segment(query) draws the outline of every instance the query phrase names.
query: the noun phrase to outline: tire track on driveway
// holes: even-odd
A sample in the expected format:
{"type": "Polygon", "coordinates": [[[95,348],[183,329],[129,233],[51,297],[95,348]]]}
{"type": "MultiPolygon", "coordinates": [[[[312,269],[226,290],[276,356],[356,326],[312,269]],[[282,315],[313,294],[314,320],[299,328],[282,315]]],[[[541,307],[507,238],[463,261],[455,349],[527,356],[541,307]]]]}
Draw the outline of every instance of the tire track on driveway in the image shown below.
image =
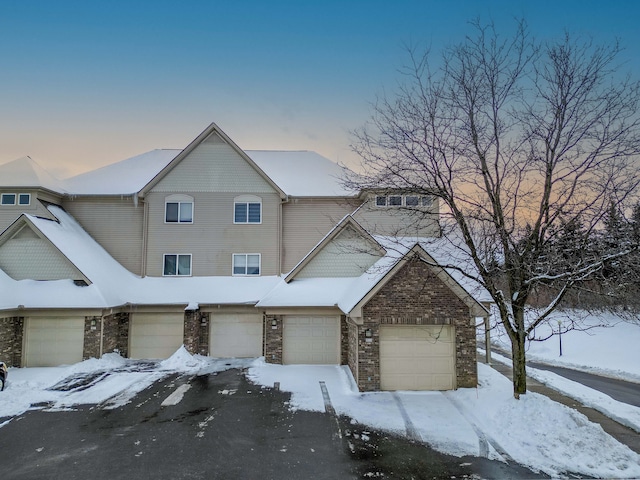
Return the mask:
{"type": "Polygon", "coordinates": [[[398,393],[393,391],[392,395],[398,407],[405,424],[406,433],[408,438],[415,441],[422,442],[423,440],[421,436],[415,427],[408,414],[404,406],[398,393]]]}

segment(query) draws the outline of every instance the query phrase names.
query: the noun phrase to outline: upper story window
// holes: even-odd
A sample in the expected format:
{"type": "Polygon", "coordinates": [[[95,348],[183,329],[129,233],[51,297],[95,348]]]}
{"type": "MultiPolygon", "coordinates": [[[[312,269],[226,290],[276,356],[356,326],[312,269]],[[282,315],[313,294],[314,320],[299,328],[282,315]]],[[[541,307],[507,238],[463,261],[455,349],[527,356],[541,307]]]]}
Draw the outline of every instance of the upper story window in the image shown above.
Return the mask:
{"type": "Polygon", "coordinates": [[[261,265],[261,254],[233,254],[233,275],[246,276],[256,276],[260,275],[261,265]]]}
{"type": "Polygon", "coordinates": [[[16,205],[17,194],[13,193],[2,193],[0,199],[0,204],[5,205],[16,205]]]}
{"type": "Polygon", "coordinates": [[[375,205],[378,207],[403,207],[401,206],[410,207],[431,207],[433,203],[433,197],[429,196],[409,195],[391,195],[387,196],[383,195],[379,195],[375,197],[375,205]]]}
{"type": "Polygon", "coordinates": [[[21,205],[30,205],[30,201],[31,195],[27,193],[22,193],[18,194],[18,204],[21,205]]]}
{"type": "Polygon", "coordinates": [[[185,195],[172,195],[165,198],[165,223],[193,223],[194,202],[192,197],[185,195]]]}
{"type": "Polygon", "coordinates": [[[262,221],[262,201],[260,197],[249,195],[242,195],[244,196],[239,196],[234,199],[234,224],[260,224],[262,221]]]}
{"type": "Polygon", "coordinates": [[[191,276],[191,254],[165,254],[163,257],[163,276],[191,276]]]}

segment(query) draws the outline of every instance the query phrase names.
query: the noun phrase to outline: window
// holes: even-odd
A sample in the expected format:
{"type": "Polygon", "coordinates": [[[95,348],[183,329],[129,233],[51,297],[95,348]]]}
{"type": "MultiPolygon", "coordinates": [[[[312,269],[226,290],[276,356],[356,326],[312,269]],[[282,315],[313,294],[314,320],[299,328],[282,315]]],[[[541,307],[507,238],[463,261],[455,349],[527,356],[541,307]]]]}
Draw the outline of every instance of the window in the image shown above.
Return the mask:
{"type": "Polygon", "coordinates": [[[424,207],[430,207],[433,203],[433,198],[429,196],[425,196],[421,197],[421,205],[424,207]]]}
{"type": "Polygon", "coordinates": [[[419,197],[417,196],[406,196],[405,199],[405,205],[408,207],[417,207],[419,204],[419,197]]]}
{"type": "Polygon", "coordinates": [[[164,257],[163,276],[191,276],[191,254],[165,254],[164,257]]]}
{"type": "Polygon", "coordinates": [[[261,210],[262,204],[260,198],[249,195],[234,198],[234,224],[261,224],[261,210]]]}
{"type": "Polygon", "coordinates": [[[260,268],[261,258],[260,254],[233,254],[233,275],[260,275],[260,268]]]}
{"type": "Polygon", "coordinates": [[[18,195],[18,204],[21,205],[29,205],[30,203],[30,194],[26,193],[22,193],[18,195]]]}
{"type": "Polygon", "coordinates": [[[389,196],[389,206],[401,206],[402,204],[402,196],[398,195],[394,195],[396,196],[389,196]]]}
{"type": "Polygon", "coordinates": [[[16,203],[16,194],[14,193],[3,193],[0,198],[0,204],[5,205],[15,205],[16,203]]]}
{"type": "Polygon", "coordinates": [[[376,206],[386,206],[387,202],[387,197],[385,196],[376,196],[376,206]]]}
{"type": "Polygon", "coordinates": [[[165,223],[193,223],[193,202],[166,202],[165,223]]]}

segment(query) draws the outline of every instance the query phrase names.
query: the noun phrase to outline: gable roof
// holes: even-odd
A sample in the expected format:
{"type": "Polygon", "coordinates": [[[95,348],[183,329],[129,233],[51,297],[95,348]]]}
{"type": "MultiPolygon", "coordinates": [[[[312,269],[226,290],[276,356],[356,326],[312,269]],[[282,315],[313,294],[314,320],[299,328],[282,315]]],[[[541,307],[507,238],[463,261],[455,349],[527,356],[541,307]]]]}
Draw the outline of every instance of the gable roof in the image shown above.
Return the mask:
{"type": "Polygon", "coordinates": [[[0,165],[0,187],[43,188],[58,193],[65,193],[64,183],[52,175],[29,156],[25,156],[7,163],[0,165]]]}
{"type": "Polygon", "coordinates": [[[308,254],[303,257],[297,265],[284,277],[284,281],[289,284],[326,246],[348,227],[353,228],[360,236],[371,244],[373,252],[383,256],[386,254],[386,250],[378,243],[374,237],[370,234],[348,213],[316,244],[308,254]]]}
{"type": "Polygon", "coordinates": [[[131,195],[138,192],[173,159],[180,153],[180,149],[157,149],[72,177],[64,180],[66,190],[71,194],[86,195],[131,195]]]}
{"type": "Polygon", "coordinates": [[[358,192],[354,192],[344,187],[341,181],[344,172],[341,166],[313,151],[283,151],[247,150],[246,152],[255,162],[263,170],[290,196],[301,197],[342,197],[357,196],[358,192]]]}
{"type": "Polygon", "coordinates": [[[174,158],[159,172],[154,176],[148,182],[139,192],[140,196],[144,197],[149,191],[179,163],[204,141],[213,134],[217,134],[242,158],[253,168],[279,193],[282,198],[286,197],[285,192],[236,144],[214,123],[211,123],[205,130],[174,158]]]}

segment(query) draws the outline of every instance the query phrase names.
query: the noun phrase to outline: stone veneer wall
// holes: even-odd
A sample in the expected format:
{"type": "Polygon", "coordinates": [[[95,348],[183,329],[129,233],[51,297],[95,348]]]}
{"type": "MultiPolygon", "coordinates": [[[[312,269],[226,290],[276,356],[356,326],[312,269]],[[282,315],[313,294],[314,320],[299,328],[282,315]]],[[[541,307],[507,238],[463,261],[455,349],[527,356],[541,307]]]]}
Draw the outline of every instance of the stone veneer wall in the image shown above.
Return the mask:
{"type": "Polygon", "coordinates": [[[103,317],[104,324],[103,331],[103,354],[118,351],[122,357],[128,357],[128,342],[129,332],[130,314],[127,312],[120,312],[103,317]]]}
{"type": "Polygon", "coordinates": [[[264,320],[264,351],[265,363],[282,364],[283,360],[283,315],[265,315],[264,320]],[[275,329],[272,323],[274,319],[276,323],[275,329]]]}
{"type": "Polygon", "coordinates": [[[184,344],[186,349],[192,354],[209,355],[209,328],[210,314],[207,312],[202,312],[198,310],[185,311],[184,326],[184,344]]]}
{"type": "Polygon", "coordinates": [[[0,361],[5,362],[8,366],[19,367],[22,365],[22,352],[24,325],[24,317],[8,317],[4,318],[0,318],[0,361]]]}
{"type": "Polygon", "coordinates": [[[86,316],[84,324],[84,337],[83,356],[83,360],[91,358],[100,358],[101,353],[100,350],[100,338],[102,326],[102,317],[98,316],[86,316]]]}
{"type": "Polygon", "coordinates": [[[350,363],[351,369],[361,391],[374,391],[380,388],[379,325],[454,325],[456,340],[456,379],[457,387],[473,387],[477,385],[476,345],[475,328],[471,322],[471,313],[462,300],[443,282],[433,273],[431,267],[414,255],[394,276],[363,308],[363,324],[357,330],[357,344],[351,346],[350,354],[357,355],[358,360],[357,371],[350,363]],[[369,328],[372,332],[372,342],[366,342],[365,332],[369,328]]]}
{"type": "Polygon", "coordinates": [[[358,334],[359,326],[349,319],[347,322],[348,334],[348,350],[349,352],[347,364],[352,372],[354,378],[357,383],[358,373],[358,334]]]}
{"type": "Polygon", "coordinates": [[[349,328],[347,324],[346,317],[345,315],[340,315],[340,339],[341,361],[341,365],[347,365],[349,356],[349,328]]]}

